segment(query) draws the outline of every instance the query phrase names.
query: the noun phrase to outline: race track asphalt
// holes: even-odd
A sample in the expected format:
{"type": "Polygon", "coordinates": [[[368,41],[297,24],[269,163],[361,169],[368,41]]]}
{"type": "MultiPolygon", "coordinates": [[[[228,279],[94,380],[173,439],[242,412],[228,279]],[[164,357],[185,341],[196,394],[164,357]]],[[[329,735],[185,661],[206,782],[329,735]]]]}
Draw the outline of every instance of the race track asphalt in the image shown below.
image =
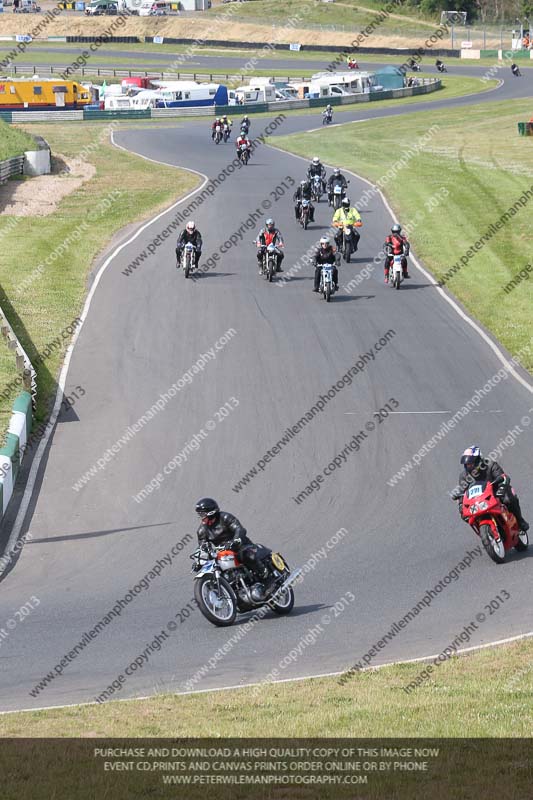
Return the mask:
{"type": "MultiPolygon", "coordinates": [[[[477,545],[446,493],[456,482],[459,454],[472,441],[489,450],[533,407],[531,393],[512,377],[502,381],[394,488],[386,482],[503,365],[487,344],[414,265],[399,293],[385,286],[380,265],[351,292],[342,291],[328,304],[311,292],[311,268],[303,266],[285,285],[271,285],[257,275],[253,240],[260,223],[247,223],[255,209],[274,216],[286,239],[285,275],[327,228],[331,215],[324,201],[317,206],[316,223],[305,232],[294,224],[289,184],[303,177],[305,161],[262,144],[247,167],[233,172],[192,215],[204,235],[204,258],[220,253],[216,266],[194,281],[186,281],[174,266],[174,233],[129,276],[122,272],[191,200],[160,217],[113,259],[101,277],[71,361],[65,393],[81,385],[86,393],[58,423],[40,473],[23,532],[32,535],[2,586],[2,619],[10,619],[34,595],[40,604],[0,641],[2,711],[92,701],[164,631],[163,639],[112,697],[129,697],[164,690],[179,691],[247,619],[228,631],[211,626],[196,610],[186,617],[193,590],[188,557],[192,541],[98,635],[39,692],[29,692],[177,542],[196,529],[194,502],[208,494],[239,517],[253,539],[281,551],[293,567],[316,562],[296,591],[296,608],[286,619],[270,615],[254,626],[194,685],[198,690],[260,681],[276,668],[281,679],[343,670],[356,662],[477,545]],[[231,328],[235,331],[205,367],[77,492],[71,487],[123,434],[231,328]],[[239,492],[233,487],[366,352],[374,355],[343,389],[239,492]],[[359,433],[360,447],[300,505],[293,499],[359,433]],[[142,503],[133,499],[197,434],[202,440],[142,503]],[[399,411],[380,422],[374,415],[389,402],[399,411]],[[228,249],[223,244],[239,229],[244,237],[228,249]],[[326,557],[312,559],[328,543],[326,557]]],[[[530,630],[532,560],[515,554],[497,568],[483,552],[371,660],[372,665],[440,652],[479,614],[486,614],[468,644],[479,644],[530,630]],[[502,589],[511,595],[502,608],[490,615],[484,607],[502,589]]],[[[211,144],[205,122],[188,121],[172,127],[121,131],[115,143],[145,157],[196,170],[212,180],[232,161],[234,146],[211,144]]],[[[340,267],[343,287],[378,254],[392,218],[379,197],[374,197],[364,212],[361,244],[354,263],[340,267]]],[[[529,512],[531,428],[525,426],[518,446],[507,449],[503,460],[529,512]]],[[[380,109],[377,104],[342,115],[344,119],[412,113],[414,107],[380,109]]],[[[273,136],[317,126],[317,114],[287,118],[273,136]]],[[[349,194],[356,201],[368,186],[352,175],[349,194]]],[[[254,137],[268,126],[269,118],[253,120],[254,137]]],[[[510,96],[508,81],[491,99],[510,96]]],[[[478,98],[458,99],[448,105],[468,105],[478,98]]]]}

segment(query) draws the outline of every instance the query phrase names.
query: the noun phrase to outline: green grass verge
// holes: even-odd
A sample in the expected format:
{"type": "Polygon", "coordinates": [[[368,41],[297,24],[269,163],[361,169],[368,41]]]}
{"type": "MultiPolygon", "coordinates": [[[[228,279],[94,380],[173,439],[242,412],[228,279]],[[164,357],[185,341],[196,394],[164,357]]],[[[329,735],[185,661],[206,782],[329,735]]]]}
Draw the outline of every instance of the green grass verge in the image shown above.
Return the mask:
{"type": "MultiPolygon", "coordinates": [[[[338,164],[377,182],[432,126],[438,126],[428,143],[384,184],[384,191],[403,225],[418,220],[411,237],[417,255],[439,280],[472,247],[492,222],[496,222],[533,182],[533,148],[531,139],[517,136],[517,121],[529,119],[532,109],[529,101],[518,100],[472,106],[465,117],[464,109],[435,110],[395,118],[393,125],[385,125],[379,120],[352,124],[326,131],[276,139],[276,146],[307,156],[319,155],[328,164],[338,164]],[[430,198],[449,192],[436,210],[429,211],[430,198]]],[[[531,200],[447,282],[447,286],[472,313],[513,353],[530,344],[533,309],[533,282],[525,279],[516,290],[506,294],[503,289],[527,263],[530,256],[532,204],[531,200]]],[[[533,357],[531,353],[524,362],[528,369],[533,369],[533,357]]],[[[384,234],[389,224],[386,216],[383,221],[384,234]]]]}
{"type": "Polygon", "coordinates": [[[36,149],[35,141],[31,135],[0,120],[0,161],[6,160],[19,155],[28,150],[36,149]]]}
{"type": "Polygon", "coordinates": [[[342,686],[337,677],[271,684],[235,690],[186,695],[158,695],[148,700],[119,702],[0,715],[0,736],[5,737],[76,737],[83,731],[97,737],[190,736],[249,737],[270,735],[292,737],[526,737],[531,735],[533,720],[531,693],[533,689],[533,641],[524,640],[513,644],[484,650],[442,662],[418,688],[407,694],[402,688],[417,678],[426,665],[422,663],[393,666],[357,673],[342,686]]]}
{"type": "MultiPolygon", "coordinates": [[[[88,123],[72,125],[59,123],[49,124],[33,123],[30,130],[41,135],[49,142],[53,154],[76,158],[81,155],[96,168],[95,176],[60,201],[55,212],[49,216],[20,218],[17,225],[10,229],[14,217],[0,216],[0,302],[31,361],[75,319],[81,310],[86,293],[87,279],[92,263],[115,233],[130,223],[148,217],[199,183],[197,177],[182,170],[155,165],[113,147],[109,142],[109,124],[88,123]],[[71,244],[53,260],[48,257],[70,236],[71,244]],[[86,230],[77,227],[87,221],[89,212],[93,215],[86,230]],[[106,197],[111,201],[108,209],[101,205],[106,197]],[[28,286],[24,292],[16,291],[21,284],[28,286]],[[117,197],[110,194],[118,188],[121,194],[117,197]],[[77,229],[81,231],[77,237],[71,236],[77,229]],[[121,181],[117,187],[117,173],[121,181]]],[[[56,379],[70,336],[66,335],[61,344],[37,369],[38,398],[37,419],[42,419],[46,414],[51,393],[55,391],[56,379]]],[[[0,414],[11,408],[13,398],[0,402],[0,414]]],[[[15,133],[21,133],[19,129],[9,128],[15,133]]],[[[68,175],[59,179],[68,181],[68,175]]]]}
{"type": "MultiPolygon", "coordinates": [[[[375,20],[376,13],[384,6],[378,2],[365,2],[362,7],[357,0],[342,0],[342,2],[324,3],[319,0],[310,9],[308,0],[257,0],[253,2],[238,3],[238,8],[231,9],[230,16],[231,21],[242,23],[269,23],[280,27],[296,17],[293,26],[302,28],[321,27],[326,30],[344,31],[355,34],[375,20]]],[[[398,5],[394,12],[382,22],[376,30],[376,35],[382,36],[391,35],[426,35],[439,25],[437,16],[434,20],[417,17],[412,7],[398,5]]],[[[203,13],[206,17],[223,15],[228,6],[218,5],[203,13]]]]}

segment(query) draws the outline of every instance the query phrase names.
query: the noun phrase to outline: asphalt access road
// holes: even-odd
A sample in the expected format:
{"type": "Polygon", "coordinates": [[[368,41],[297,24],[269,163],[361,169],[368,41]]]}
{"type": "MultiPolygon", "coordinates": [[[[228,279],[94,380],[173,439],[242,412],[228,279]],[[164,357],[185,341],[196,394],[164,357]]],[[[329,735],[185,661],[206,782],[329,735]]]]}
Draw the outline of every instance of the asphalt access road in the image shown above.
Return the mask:
{"type": "MultiPolygon", "coordinates": [[[[416,267],[399,293],[385,286],[380,266],[352,292],[342,291],[328,304],[311,292],[311,269],[305,266],[284,286],[271,285],[257,275],[253,227],[199,280],[187,282],[174,266],[174,236],[164,241],[131,276],[122,272],[173,219],[171,210],[126,246],[103,274],[71,361],[65,393],[83,385],[86,393],[57,425],[24,529],[33,537],[2,584],[2,620],[9,620],[35,594],[40,604],[1,640],[2,710],[92,701],[165,630],[169,636],[113,697],[143,695],[164,689],[179,691],[237,630],[215,629],[196,611],[169,633],[166,628],[193,597],[187,547],[36,697],[29,692],[184,535],[195,530],[194,501],[211,494],[243,521],[252,538],[280,550],[294,567],[308,563],[342,527],[348,532],[316,564],[296,591],[296,608],[287,619],[270,615],[250,630],[195,686],[204,689],[263,680],[274,668],[285,678],[342,670],[358,660],[477,544],[446,493],[456,480],[459,454],[467,443],[478,441],[489,451],[533,406],[530,393],[512,378],[501,382],[397,487],[386,482],[502,365],[485,342],[462,320],[416,267]],[[219,353],[78,492],[71,486],[231,327],[237,332],[219,353]],[[366,352],[375,356],[278,455],[239,492],[232,490],[240,479],[366,352]],[[293,500],[361,430],[360,447],[301,504],[293,500]],[[140,503],[132,499],[203,429],[208,437],[140,503]],[[398,407],[383,423],[374,416],[387,403],[398,407]],[[296,647],[301,653],[295,661],[280,662],[296,647]]],[[[478,644],[527,631],[533,607],[531,557],[514,555],[499,568],[483,553],[376,656],[372,665],[441,651],[479,614],[487,615],[469,644],[478,644]],[[511,597],[491,616],[484,606],[504,588],[511,597]]],[[[302,178],[304,161],[264,145],[255,152],[249,166],[230,175],[193,215],[204,236],[204,259],[216,253],[256,208],[276,218],[286,238],[286,273],[327,228],[332,215],[323,202],[317,207],[316,222],[305,232],[292,220],[291,192],[282,186],[302,178]]],[[[120,132],[117,143],[146,157],[199,170],[212,179],[232,160],[234,145],[212,145],[203,122],[190,122],[170,128],[120,132]]],[[[364,212],[361,245],[354,264],[340,268],[342,287],[379,253],[391,216],[376,198],[364,212]]],[[[529,509],[527,490],[533,478],[531,427],[525,427],[518,446],[506,450],[503,461],[529,509]]],[[[278,134],[314,126],[315,116],[292,117],[277,129],[278,134]]],[[[356,199],[367,186],[352,176],[349,194],[356,199]]],[[[375,108],[363,110],[368,118],[406,112],[375,108]]],[[[253,121],[254,136],[268,124],[267,118],[253,121]]]]}

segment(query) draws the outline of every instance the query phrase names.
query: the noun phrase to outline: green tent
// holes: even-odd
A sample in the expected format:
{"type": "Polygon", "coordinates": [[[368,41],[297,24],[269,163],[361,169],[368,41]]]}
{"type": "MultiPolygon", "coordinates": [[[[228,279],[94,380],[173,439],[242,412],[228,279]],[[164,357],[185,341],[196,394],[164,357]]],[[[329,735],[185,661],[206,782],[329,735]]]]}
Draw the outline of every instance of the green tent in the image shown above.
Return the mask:
{"type": "Polygon", "coordinates": [[[397,88],[404,88],[404,76],[402,72],[399,68],[392,66],[384,67],[375,73],[374,84],[382,86],[384,90],[396,89],[397,88]]]}

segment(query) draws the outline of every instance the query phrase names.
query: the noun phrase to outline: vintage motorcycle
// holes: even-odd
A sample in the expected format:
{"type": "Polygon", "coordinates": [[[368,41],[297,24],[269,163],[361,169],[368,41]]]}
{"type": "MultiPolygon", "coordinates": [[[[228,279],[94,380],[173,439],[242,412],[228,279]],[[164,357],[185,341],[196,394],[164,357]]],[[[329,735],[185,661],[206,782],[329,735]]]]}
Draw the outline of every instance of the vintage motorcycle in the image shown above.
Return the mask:
{"type": "Polygon", "coordinates": [[[192,571],[194,575],[194,595],[201,613],[213,624],[219,627],[232,626],[238,613],[245,613],[267,606],[280,616],[290,613],[294,604],[294,593],[291,584],[302,571],[298,570],[291,573],[289,566],[281,555],[259,544],[257,556],[269,572],[269,591],[265,589],[264,582],[260,581],[249,568],[240,562],[235,552],[224,545],[219,547],[206,543],[197,549],[190,557],[193,561],[192,571]]]}
{"type": "Polygon", "coordinates": [[[276,273],[279,253],[278,248],[275,244],[271,243],[264,248],[263,256],[261,264],[261,274],[270,282],[272,282],[274,274],[276,273]]]}
{"type": "Polygon", "coordinates": [[[191,242],[187,242],[184,247],[181,256],[181,269],[183,270],[185,278],[188,278],[192,269],[194,268],[195,258],[195,247],[191,242]]]}

